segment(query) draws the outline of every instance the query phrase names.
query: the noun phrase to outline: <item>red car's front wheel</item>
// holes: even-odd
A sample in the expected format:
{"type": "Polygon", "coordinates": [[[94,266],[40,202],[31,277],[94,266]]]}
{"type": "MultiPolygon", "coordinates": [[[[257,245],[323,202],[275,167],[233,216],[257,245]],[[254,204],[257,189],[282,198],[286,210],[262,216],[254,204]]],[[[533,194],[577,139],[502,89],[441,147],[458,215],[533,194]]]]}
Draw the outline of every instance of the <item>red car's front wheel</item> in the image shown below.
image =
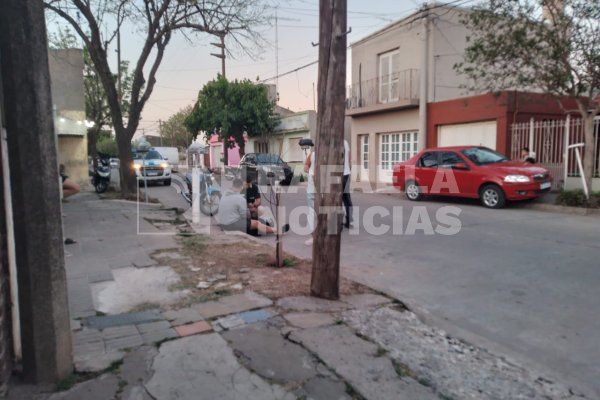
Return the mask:
{"type": "Polygon", "coordinates": [[[480,191],[480,199],[482,203],[485,207],[494,209],[503,208],[506,204],[506,198],[504,193],[502,189],[498,186],[494,184],[488,184],[483,187],[480,191]]]}

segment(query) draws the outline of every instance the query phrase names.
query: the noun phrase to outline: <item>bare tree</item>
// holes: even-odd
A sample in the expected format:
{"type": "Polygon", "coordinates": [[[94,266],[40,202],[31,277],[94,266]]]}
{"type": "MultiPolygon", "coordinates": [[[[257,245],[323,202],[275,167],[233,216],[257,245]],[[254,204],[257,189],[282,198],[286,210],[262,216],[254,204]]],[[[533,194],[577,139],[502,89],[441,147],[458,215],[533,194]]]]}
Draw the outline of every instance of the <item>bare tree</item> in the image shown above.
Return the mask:
{"type": "Polygon", "coordinates": [[[342,218],[341,211],[342,197],[342,162],[344,130],[345,101],[347,0],[320,0],[319,72],[318,89],[318,103],[316,156],[317,220],[313,250],[313,263],[311,281],[311,295],[328,299],[339,299],[339,279],[342,218]]]}
{"type": "Polygon", "coordinates": [[[268,22],[268,4],[263,0],[228,0],[212,1],[190,0],[44,0],[45,7],[69,23],[84,42],[106,95],[113,127],[115,131],[121,164],[121,184],[124,197],[135,191],[135,174],[133,168],[126,167],[132,165],[131,140],[138,127],[142,111],[151,95],[156,83],[156,74],[163,59],[165,51],[175,32],[207,33],[218,36],[225,35],[232,44],[251,54],[254,46],[261,46],[261,37],[256,28],[268,22]],[[145,39],[132,72],[131,92],[128,113],[124,114],[117,87],[117,81],[109,63],[109,49],[120,29],[125,23],[136,26],[145,39]]]}

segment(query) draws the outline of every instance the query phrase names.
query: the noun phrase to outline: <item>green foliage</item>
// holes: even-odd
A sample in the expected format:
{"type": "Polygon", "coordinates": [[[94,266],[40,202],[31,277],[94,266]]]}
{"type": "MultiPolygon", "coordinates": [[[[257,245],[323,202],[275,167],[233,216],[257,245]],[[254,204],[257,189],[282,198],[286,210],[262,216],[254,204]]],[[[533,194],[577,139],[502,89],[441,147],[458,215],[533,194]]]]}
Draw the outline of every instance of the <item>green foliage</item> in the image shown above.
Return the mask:
{"type": "Polygon", "coordinates": [[[596,208],[600,208],[600,192],[590,193],[590,200],[586,199],[585,192],[581,189],[577,189],[575,190],[561,190],[557,197],[555,202],[557,205],[561,205],[575,207],[596,208]]]}
{"type": "Polygon", "coordinates": [[[188,129],[185,124],[186,119],[192,112],[192,106],[188,106],[180,110],[161,125],[160,130],[163,146],[174,147],[187,147],[192,141],[194,136],[188,129]]]}
{"type": "Polygon", "coordinates": [[[98,152],[108,155],[110,157],[118,157],[118,150],[117,143],[115,139],[111,137],[105,137],[98,140],[97,144],[97,148],[98,152]]]}
{"type": "Polygon", "coordinates": [[[244,146],[243,133],[247,132],[248,136],[253,137],[271,134],[277,121],[273,111],[275,102],[268,99],[267,88],[263,85],[257,85],[248,80],[230,82],[221,76],[216,79],[207,83],[199,93],[197,101],[190,116],[185,121],[185,125],[195,136],[202,131],[208,140],[213,133],[218,133],[220,140],[231,137],[233,141],[227,141],[227,145],[231,148],[236,144],[243,150],[244,146]]]}
{"type": "Polygon", "coordinates": [[[466,13],[463,22],[471,31],[463,62],[454,67],[471,79],[471,89],[483,89],[494,91],[512,88],[537,88],[556,95],[591,97],[600,87],[600,5],[599,1],[579,0],[543,0],[534,2],[527,0],[488,0],[472,12],[466,13]],[[561,9],[560,2],[565,4],[561,9]]]}

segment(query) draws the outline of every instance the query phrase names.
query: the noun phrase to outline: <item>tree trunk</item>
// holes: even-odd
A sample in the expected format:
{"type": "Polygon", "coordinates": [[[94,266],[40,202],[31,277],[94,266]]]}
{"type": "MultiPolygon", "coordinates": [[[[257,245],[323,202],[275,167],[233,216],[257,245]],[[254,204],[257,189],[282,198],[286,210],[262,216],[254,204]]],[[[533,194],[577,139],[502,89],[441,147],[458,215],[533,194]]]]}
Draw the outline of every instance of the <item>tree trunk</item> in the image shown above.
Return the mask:
{"type": "Polygon", "coordinates": [[[586,185],[590,194],[592,191],[592,187],[594,168],[595,161],[594,156],[595,151],[594,130],[594,116],[595,115],[591,114],[584,117],[584,140],[585,144],[583,158],[583,166],[585,178],[586,185]]]}
{"type": "Polygon", "coordinates": [[[95,172],[97,166],[97,162],[98,154],[97,147],[98,135],[100,131],[100,126],[95,126],[88,129],[88,150],[93,162],[93,168],[95,172]]]}
{"type": "Polygon", "coordinates": [[[318,89],[318,104],[315,182],[317,190],[315,205],[317,209],[317,221],[314,234],[313,259],[311,282],[311,295],[328,299],[339,299],[339,278],[342,217],[342,160],[344,131],[346,64],[346,46],[347,0],[320,0],[319,72],[318,89]]]}
{"type": "Polygon", "coordinates": [[[121,191],[124,198],[128,197],[136,192],[137,182],[133,166],[133,160],[131,152],[131,140],[132,136],[127,129],[120,128],[122,129],[115,129],[116,133],[116,138],[120,163],[120,179],[121,191]]]}

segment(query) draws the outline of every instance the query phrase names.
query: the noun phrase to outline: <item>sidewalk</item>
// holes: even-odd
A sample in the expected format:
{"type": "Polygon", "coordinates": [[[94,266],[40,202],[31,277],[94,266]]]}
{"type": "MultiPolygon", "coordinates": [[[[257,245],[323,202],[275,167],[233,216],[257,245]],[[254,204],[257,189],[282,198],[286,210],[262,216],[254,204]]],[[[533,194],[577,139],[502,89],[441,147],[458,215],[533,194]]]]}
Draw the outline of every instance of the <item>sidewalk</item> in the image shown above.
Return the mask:
{"type": "Polygon", "coordinates": [[[280,269],[267,266],[268,260],[262,258],[263,246],[245,235],[226,235],[212,228],[210,236],[190,236],[190,228],[176,211],[154,206],[140,206],[141,219],[135,203],[99,199],[95,194],[88,193],[73,197],[65,206],[65,232],[78,243],[65,247],[70,254],[66,259],[73,333],[76,374],[61,384],[58,392],[18,385],[12,387],[8,399],[64,400],[279,399],[549,399],[584,399],[566,387],[487,352],[452,338],[442,331],[424,324],[399,302],[348,282],[342,282],[344,296],[337,302],[308,297],[309,274],[299,264],[280,269]],[[225,271],[221,268],[232,253],[242,253],[247,262],[225,271]],[[272,288],[292,276],[303,277],[302,286],[272,288]]]}

